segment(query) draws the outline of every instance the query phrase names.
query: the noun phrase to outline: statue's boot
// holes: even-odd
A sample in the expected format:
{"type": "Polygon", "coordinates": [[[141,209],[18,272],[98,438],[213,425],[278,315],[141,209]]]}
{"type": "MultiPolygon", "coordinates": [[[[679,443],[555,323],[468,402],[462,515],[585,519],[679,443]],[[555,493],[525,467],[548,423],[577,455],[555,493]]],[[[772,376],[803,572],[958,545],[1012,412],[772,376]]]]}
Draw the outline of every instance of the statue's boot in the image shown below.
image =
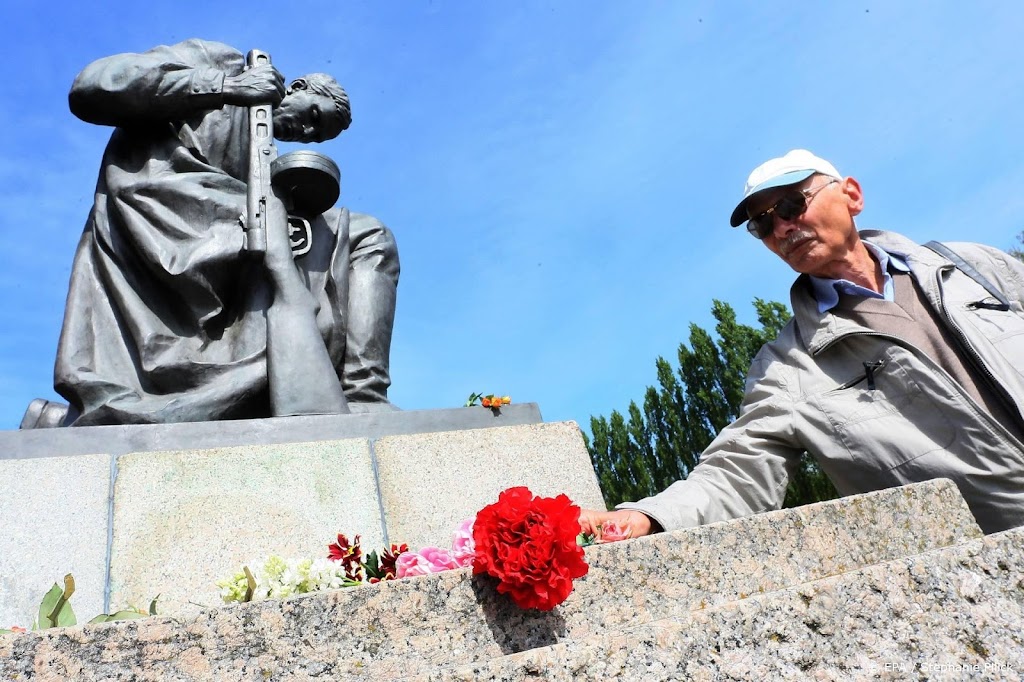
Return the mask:
{"type": "Polygon", "coordinates": [[[62,426],[69,408],[67,404],[37,398],[31,401],[27,408],[20,425],[19,429],[49,428],[62,426]]]}
{"type": "Polygon", "coordinates": [[[352,413],[397,410],[387,399],[387,390],[390,385],[389,358],[395,311],[397,287],[397,275],[375,270],[355,270],[349,272],[348,313],[346,336],[346,350],[343,385],[352,413]]]}

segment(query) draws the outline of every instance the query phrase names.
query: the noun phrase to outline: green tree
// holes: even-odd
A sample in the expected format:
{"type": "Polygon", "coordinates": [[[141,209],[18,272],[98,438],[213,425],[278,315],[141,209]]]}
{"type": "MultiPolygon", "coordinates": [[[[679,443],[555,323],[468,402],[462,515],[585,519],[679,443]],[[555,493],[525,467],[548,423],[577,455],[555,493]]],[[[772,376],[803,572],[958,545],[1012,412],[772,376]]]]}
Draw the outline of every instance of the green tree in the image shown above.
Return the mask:
{"type": "MultiPolygon", "coordinates": [[[[1020,260],[1024,263],[1024,249],[1015,247],[1013,247],[1008,250],[1009,254],[1020,260]]],[[[1018,242],[1024,247],[1024,231],[1022,231],[1017,237],[1018,242]]]]}
{"type": "MultiPolygon", "coordinates": [[[[791,317],[784,304],[754,299],[760,329],[738,323],[732,306],[717,300],[713,300],[712,313],[717,322],[715,329],[717,339],[696,324],[690,324],[689,345],[679,344],[677,371],[661,356],[655,361],[658,387],[648,386],[641,406],[631,400],[626,416],[614,410],[609,419],[591,416],[592,437],[585,439],[606,501],[611,506],[620,502],[639,499],[659,492],[675,481],[684,478],[696,465],[701,454],[718,432],[737,417],[744,393],[745,377],[754,356],[763,344],[775,338],[791,317]]],[[[837,497],[837,493],[813,459],[805,455],[787,490],[786,507],[837,497]]]]}

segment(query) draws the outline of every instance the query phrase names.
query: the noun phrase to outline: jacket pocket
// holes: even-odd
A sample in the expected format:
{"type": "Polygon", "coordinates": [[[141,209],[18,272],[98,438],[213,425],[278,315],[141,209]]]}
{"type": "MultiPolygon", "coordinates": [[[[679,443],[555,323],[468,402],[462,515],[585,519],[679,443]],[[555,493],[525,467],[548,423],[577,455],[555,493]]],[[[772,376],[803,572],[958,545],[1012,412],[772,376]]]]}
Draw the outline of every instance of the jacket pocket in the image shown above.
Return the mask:
{"type": "Polygon", "coordinates": [[[952,421],[945,416],[942,406],[929,392],[923,390],[900,363],[890,356],[877,362],[865,363],[863,371],[854,373],[836,388],[817,395],[814,402],[831,424],[836,438],[858,465],[874,472],[888,472],[904,463],[949,446],[956,436],[952,421]]]}
{"type": "Polygon", "coordinates": [[[956,320],[975,345],[989,344],[1005,362],[1005,371],[1015,372],[1018,377],[1024,378],[1024,312],[1018,302],[1011,302],[1010,310],[997,310],[969,305],[965,305],[956,320]]]}

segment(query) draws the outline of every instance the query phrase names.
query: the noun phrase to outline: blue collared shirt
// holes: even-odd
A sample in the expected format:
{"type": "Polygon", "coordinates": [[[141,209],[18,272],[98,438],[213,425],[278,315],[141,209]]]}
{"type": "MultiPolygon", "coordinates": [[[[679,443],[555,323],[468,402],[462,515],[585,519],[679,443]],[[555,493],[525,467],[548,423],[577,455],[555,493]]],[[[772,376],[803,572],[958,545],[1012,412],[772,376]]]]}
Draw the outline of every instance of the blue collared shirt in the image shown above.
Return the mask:
{"type": "Polygon", "coordinates": [[[849,295],[882,299],[888,301],[894,301],[894,289],[891,275],[887,272],[889,265],[902,272],[909,272],[909,267],[904,259],[895,254],[888,253],[880,247],[864,239],[863,243],[879,264],[883,275],[883,292],[879,293],[866,288],[844,279],[832,279],[810,276],[814,296],[818,303],[819,313],[825,313],[838,305],[840,292],[849,295]]]}

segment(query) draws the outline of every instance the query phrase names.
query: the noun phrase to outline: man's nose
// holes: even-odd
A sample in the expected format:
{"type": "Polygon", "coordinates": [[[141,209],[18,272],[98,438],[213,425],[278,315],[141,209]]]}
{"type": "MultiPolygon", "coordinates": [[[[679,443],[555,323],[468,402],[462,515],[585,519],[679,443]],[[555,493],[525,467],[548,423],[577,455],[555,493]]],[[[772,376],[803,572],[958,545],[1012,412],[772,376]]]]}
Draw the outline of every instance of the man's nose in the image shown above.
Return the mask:
{"type": "Polygon", "coordinates": [[[797,216],[789,220],[782,219],[776,214],[771,217],[773,217],[773,233],[776,238],[783,239],[798,228],[798,222],[801,216],[797,216]]]}

